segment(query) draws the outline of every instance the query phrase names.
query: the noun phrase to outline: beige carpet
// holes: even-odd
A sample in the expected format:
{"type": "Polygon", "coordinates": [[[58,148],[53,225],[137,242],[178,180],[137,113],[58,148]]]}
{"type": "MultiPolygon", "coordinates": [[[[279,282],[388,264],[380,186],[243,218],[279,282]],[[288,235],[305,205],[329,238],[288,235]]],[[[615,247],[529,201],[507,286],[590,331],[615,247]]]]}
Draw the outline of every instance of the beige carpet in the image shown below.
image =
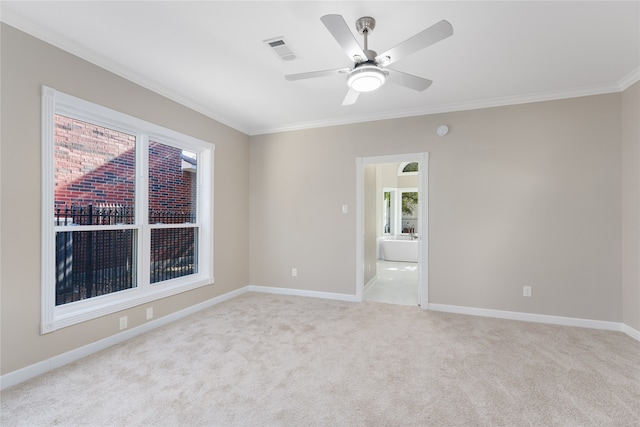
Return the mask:
{"type": "Polygon", "coordinates": [[[418,308],[374,303],[352,303],[299,297],[249,293],[4,391],[2,395],[1,426],[75,425],[108,426],[162,425],[255,426],[620,426],[640,425],[640,343],[621,333],[422,311],[418,308]]]}

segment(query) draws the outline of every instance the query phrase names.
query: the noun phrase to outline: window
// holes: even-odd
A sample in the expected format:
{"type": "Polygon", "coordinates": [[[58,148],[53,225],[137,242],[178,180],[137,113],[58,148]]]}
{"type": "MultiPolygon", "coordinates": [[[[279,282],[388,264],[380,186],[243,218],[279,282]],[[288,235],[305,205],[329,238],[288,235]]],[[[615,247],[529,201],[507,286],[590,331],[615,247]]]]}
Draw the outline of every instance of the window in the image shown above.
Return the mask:
{"type": "Polygon", "coordinates": [[[400,235],[407,234],[414,237],[418,231],[418,205],[419,197],[417,188],[391,188],[385,187],[382,189],[383,195],[383,206],[382,210],[383,234],[400,235]]]}
{"type": "Polygon", "coordinates": [[[212,210],[213,144],[205,142],[47,88],[43,87],[42,103],[43,185],[42,199],[42,334],[63,327],[208,284],[213,283],[213,229],[212,210]]]}
{"type": "Polygon", "coordinates": [[[398,234],[398,228],[396,219],[398,215],[397,209],[396,198],[397,188],[383,188],[383,234],[390,234],[394,235],[398,234]]]}
{"type": "Polygon", "coordinates": [[[401,199],[402,223],[401,230],[403,234],[405,233],[413,235],[417,232],[418,214],[418,193],[417,188],[413,189],[400,189],[401,199]]]}
{"type": "Polygon", "coordinates": [[[402,162],[399,166],[397,175],[400,176],[407,176],[418,175],[419,170],[419,166],[418,162],[402,162]]]}

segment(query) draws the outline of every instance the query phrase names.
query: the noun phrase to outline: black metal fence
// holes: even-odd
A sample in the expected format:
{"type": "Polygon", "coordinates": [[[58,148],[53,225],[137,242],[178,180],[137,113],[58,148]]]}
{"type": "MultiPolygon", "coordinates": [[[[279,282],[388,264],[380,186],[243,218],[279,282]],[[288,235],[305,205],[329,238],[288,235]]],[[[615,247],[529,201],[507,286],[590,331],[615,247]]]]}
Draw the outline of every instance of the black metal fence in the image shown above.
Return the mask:
{"type": "Polygon", "coordinates": [[[197,272],[196,233],[196,229],[192,227],[188,228],[169,228],[155,229],[151,230],[151,246],[150,283],[155,283],[188,275],[193,274],[197,272]]]}
{"type": "Polygon", "coordinates": [[[134,248],[135,236],[135,229],[122,230],[56,232],[56,306],[71,302],[132,288],[135,282],[135,265],[136,257],[134,248]]]}
{"type": "Polygon", "coordinates": [[[96,206],[89,204],[84,206],[70,205],[66,205],[56,207],[55,212],[55,217],[56,225],[106,225],[133,224],[135,221],[135,211],[133,206],[121,205],[102,205],[96,206]]]}
{"type": "MultiPolygon", "coordinates": [[[[56,232],[56,305],[64,304],[128,289],[136,286],[138,238],[134,229],[114,229],[110,230],[63,231],[56,232]]],[[[197,231],[195,227],[163,228],[151,230],[150,275],[152,284],[197,272],[197,231]]],[[[131,224],[135,222],[133,206],[76,206],[56,207],[55,214],[55,222],[56,226],[91,225],[118,225],[131,224]]],[[[174,212],[149,210],[149,224],[182,224],[195,222],[195,215],[190,212],[174,212]]]]}

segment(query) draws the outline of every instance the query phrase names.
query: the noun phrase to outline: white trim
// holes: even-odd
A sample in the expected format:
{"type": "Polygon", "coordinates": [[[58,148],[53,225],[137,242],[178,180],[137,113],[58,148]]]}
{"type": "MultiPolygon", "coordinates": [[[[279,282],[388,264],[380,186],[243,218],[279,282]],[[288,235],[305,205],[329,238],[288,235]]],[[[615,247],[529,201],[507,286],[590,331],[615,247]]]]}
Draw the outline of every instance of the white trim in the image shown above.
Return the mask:
{"type": "Polygon", "coordinates": [[[445,104],[373,114],[363,114],[339,118],[295,123],[272,127],[252,129],[247,133],[251,136],[257,135],[318,128],[383,120],[395,119],[472,110],[489,108],[559,100],[621,92],[625,90],[630,86],[640,80],[640,67],[616,82],[565,90],[526,94],[496,98],[490,98],[472,101],[445,104]]]}
{"type": "Polygon", "coordinates": [[[3,9],[1,20],[6,23],[22,31],[70,53],[102,68],[185,106],[249,136],[348,124],[451,112],[523,104],[534,102],[550,101],[585,96],[621,92],[640,79],[640,68],[633,71],[616,82],[572,89],[481,100],[470,102],[463,102],[413,109],[403,110],[391,113],[365,114],[341,118],[295,123],[269,127],[253,127],[233,122],[221,114],[191,100],[169,88],[151,81],[146,77],[124,66],[117,64],[96,52],[33,23],[8,9],[3,9]]]}
{"type": "Polygon", "coordinates": [[[315,291],[287,288],[272,287],[253,285],[248,285],[248,291],[275,294],[308,297],[327,299],[351,302],[360,302],[361,300],[355,295],[315,291]]]}
{"type": "Polygon", "coordinates": [[[140,74],[131,68],[118,64],[102,55],[98,52],[66,38],[28,20],[10,10],[3,7],[1,21],[45,42],[61,49],[69,53],[140,86],[163,96],[245,134],[250,134],[239,123],[235,123],[206,106],[199,104],[170,88],[152,81],[146,76],[140,74]]]}
{"type": "Polygon", "coordinates": [[[364,158],[360,157],[356,159],[356,278],[356,297],[358,301],[364,301],[364,216],[364,158]]]}
{"type": "MultiPolygon", "coordinates": [[[[395,219],[402,216],[398,211],[397,194],[398,187],[389,187],[383,186],[381,198],[382,203],[381,208],[383,212],[381,216],[382,223],[377,225],[377,227],[382,227],[382,235],[393,235],[397,234],[397,222],[399,222],[395,219]],[[388,219],[387,216],[387,203],[385,197],[385,193],[389,193],[389,206],[388,219]],[[387,234],[386,228],[387,222],[389,225],[389,231],[387,234]]],[[[381,179],[381,173],[377,169],[376,174],[376,180],[381,179]]]]}
{"type": "Polygon", "coordinates": [[[0,388],[2,390],[83,358],[117,344],[175,321],[243,294],[248,291],[248,286],[238,289],[157,319],[100,340],[75,349],[12,372],[5,374],[0,377],[0,388]]]}
{"type": "Polygon", "coordinates": [[[419,270],[418,279],[419,283],[418,294],[418,302],[425,310],[428,303],[428,266],[429,262],[428,255],[428,188],[429,152],[415,153],[365,157],[356,158],[356,296],[361,302],[364,298],[364,182],[363,178],[365,165],[411,161],[419,163],[418,180],[419,203],[418,220],[418,233],[420,240],[418,252],[419,262],[419,270]]]}
{"type": "Polygon", "coordinates": [[[53,89],[43,85],[41,105],[42,143],[42,223],[41,248],[42,253],[41,292],[41,334],[49,332],[138,305],[214,283],[213,258],[213,234],[214,144],[125,114],[53,89]],[[113,226],[55,226],[50,214],[54,211],[54,177],[55,113],[123,132],[136,137],[136,182],[135,186],[136,196],[136,224],[113,226]],[[135,229],[137,250],[135,254],[137,269],[136,284],[130,289],[59,306],[55,306],[55,233],[69,231],[116,230],[135,229]],[[196,208],[197,216],[196,224],[178,224],[169,226],[149,225],[147,219],[148,208],[146,195],[148,191],[148,153],[150,140],[164,145],[190,150],[197,155],[201,165],[197,178],[198,195],[196,208]],[[149,271],[150,261],[149,253],[151,229],[160,228],[181,228],[185,227],[198,229],[198,272],[188,276],[151,284],[149,271]]]}
{"type": "Polygon", "coordinates": [[[137,288],[128,289],[115,293],[67,304],[57,307],[60,310],[55,310],[55,316],[51,323],[42,325],[42,332],[45,333],[66,327],[130,308],[198,288],[212,284],[213,282],[207,279],[184,284],[185,280],[177,279],[166,281],[166,288],[164,283],[156,290],[150,290],[143,293],[137,288]],[[75,309],[70,305],[78,304],[79,309],[75,309]],[[136,296],[127,297],[135,292],[136,296]]]}
{"type": "Polygon", "coordinates": [[[619,91],[621,92],[627,89],[634,84],[639,81],[640,81],[640,67],[634,70],[622,79],[619,82],[619,91]]]}
{"type": "MultiPolygon", "coordinates": [[[[133,328],[42,361],[34,364],[0,376],[0,390],[2,390],[83,358],[117,344],[190,315],[241,295],[248,292],[257,292],[329,299],[351,302],[359,302],[355,295],[341,294],[284,288],[249,285],[235,290],[133,328]]],[[[640,341],[640,332],[625,324],[620,323],[534,314],[495,310],[439,304],[428,304],[428,310],[460,314],[553,324],[568,326],[575,326],[623,332],[634,339],[640,341]]],[[[426,308],[427,304],[422,307],[426,308]]]]}
{"type": "Polygon", "coordinates": [[[640,341],[640,331],[637,330],[623,323],[622,324],[621,331],[632,338],[638,341],[640,341]]]}
{"type": "Polygon", "coordinates": [[[428,310],[458,314],[505,319],[540,323],[596,329],[623,332],[632,338],[640,341],[640,332],[622,323],[587,319],[529,313],[517,312],[489,309],[461,306],[432,303],[428,304],[428,310]]]}
{"type": "Polygon", "coordinates": [[[367,282],[364,286],[364,294],[366,294],[372,286],[377,279],[377,275],[376,275],[367,282]]]}
{"type": "Polygon", "coordinates": [[[41,272],[40,278],[41,298],[41,334],[49,329],[48,323],[53,320],[53,312],[55,305],[55,293],[49,289],[51,285],[50,277],[55,270],[55,245],[53,213],[54,209],[54,197],[55,167],[54,152],[55,130],[54,115],[56,111],[56,91],[45,86],[41,86],[41,141],[40,146],[42,151],[41,158],[41,210],[41,241],[40,248],[41,260],[40,264],[41,272]]]}
{"type": "Polygon", "coordinates": [[[421,160],[419,164],[419,214],[419,236],[421,244],[419,246],[419,267],[419,278],[421,286],[419,288],[418,300],[423,308],[429,304],[428,284],[429,260],[428,244],[429,240],[429,188],[428,184],[429,162],[429,152],[424,152],[421,156],[421,160]]]}

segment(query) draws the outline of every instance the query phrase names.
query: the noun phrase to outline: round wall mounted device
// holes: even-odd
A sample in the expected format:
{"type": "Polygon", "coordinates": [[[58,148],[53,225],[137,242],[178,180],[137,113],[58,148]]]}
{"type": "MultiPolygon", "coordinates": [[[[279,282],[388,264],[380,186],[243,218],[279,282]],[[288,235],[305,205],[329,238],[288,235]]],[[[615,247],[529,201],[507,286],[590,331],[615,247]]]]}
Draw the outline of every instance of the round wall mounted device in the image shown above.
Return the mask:
{"type": "Polygon", "coordinates": [[[449,133],[449,129],[447,125],[440,125],[437,129],[437,135],[440,136],[444,136],[449,133]]]}

